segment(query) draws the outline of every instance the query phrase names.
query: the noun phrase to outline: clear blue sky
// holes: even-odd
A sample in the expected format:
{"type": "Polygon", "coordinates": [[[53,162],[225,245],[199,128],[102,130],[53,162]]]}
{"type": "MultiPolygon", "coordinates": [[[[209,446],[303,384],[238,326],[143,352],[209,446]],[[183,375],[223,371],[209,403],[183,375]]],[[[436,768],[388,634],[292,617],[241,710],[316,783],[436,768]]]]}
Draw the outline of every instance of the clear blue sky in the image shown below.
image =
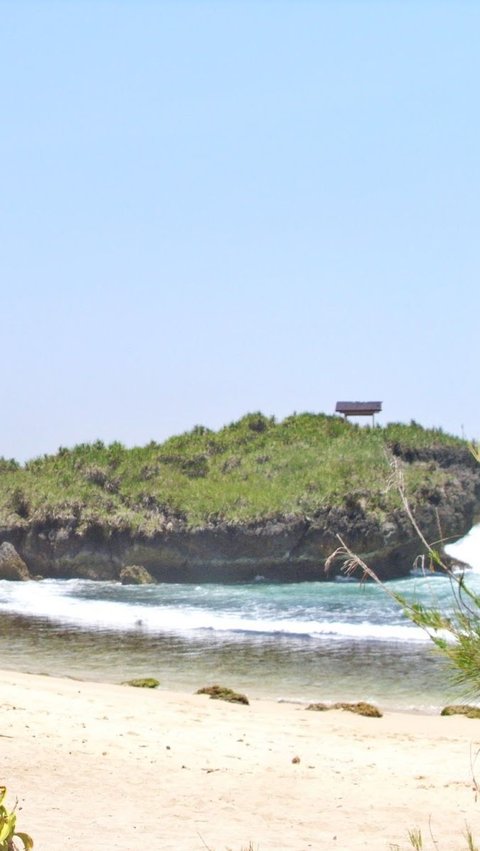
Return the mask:
{"type": "Polygon", "coordinates": [[[436,0],[330,1],[222,0],[116,0],[0,0],[0,260],[1,380],[0,455],[24,459],[95,438],[134,445],[162,439],[201,423],[215,429],[255,409],[281,418],[297,410],[333,412],[336,400],[383,400],[381,422],[414,420],[468,437],[480,437],[479,356],[480,326],[480,3],[436,0]]]}

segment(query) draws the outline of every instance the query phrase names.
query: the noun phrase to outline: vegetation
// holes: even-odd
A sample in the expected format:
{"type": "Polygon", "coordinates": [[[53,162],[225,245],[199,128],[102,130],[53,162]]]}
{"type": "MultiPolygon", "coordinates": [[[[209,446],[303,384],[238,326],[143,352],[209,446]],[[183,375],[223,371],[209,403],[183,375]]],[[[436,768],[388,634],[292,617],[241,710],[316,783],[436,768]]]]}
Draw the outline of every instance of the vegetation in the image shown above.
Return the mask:
{"type": "MultiPolygon", "coordinates": [[[[454,572],[442,559],[438,551],[427,542],[412,513],[402,472],[396,464],[396,477],[397,489],[403,505],[429,557],[429,568],[431,572],[440,572],[447,576],[451,582],[453,597],[453,606],[450,612],[441,611],[437,608],[412,601],[383,583],[372,569],[360,558],[352,552],[339,535],[340,546],[326,562],[326,570],[336,560],[343,560],[344,572],[348,575],[363,573],[363,577],[373,579],[393,599],[401,606],[405,615],[416,625],[423,629],[435,646],[450,663],[454,682],[463,689],[466,695],[476,698],[480,698],[480,595],[474,592],[468,585],[463,572],[454,572]]],[[[474,447],[475,457],[480,460],[478,449],[474,447]]]]}
{"type": "Polygon", "coordinates": [[[5,786],[0,786],[0,851],[15,851],[18,847],[14,839],[20,840],[27,851],[33,847],[33,841],[29,835],[16,830],[16,815],[15,808],[9,811],[6,807],[4,803],[7,791],[5,786]]]}
{"type": "Polygon", "coordinates": [[[158,679],[151,677],[134,679],[122,683],[126,685],[133,687],[140,688],[146,688],[151,689],[156,688],[160,685],[160,681],[158,679]]]}
{"type": "Polygon", "coordinates": [[[478,719],[480,718],[480,708],[475,706],[466,705],[462,704],[463,705],[448,705],[443,708],[441,712],[441,716],[463,715],[469,718],[478,719]]]}
{"type": "Polygon", "coordinates": [[[122,584],[127,585],[141,585],[150,584],[154,581],[148,570],[144,567],[140,565],[128,565],[121,569],[119,577],[122,584]]]}
{"type": "MultiPolygon", "coordinates": [[[[400,500],[429,556],[429,570],[443,572],[451,580],[454,600],[452,613],[443,613],[433,606],[426,606],[410,601],[381,581],[376,574],[361,558],[354,554],[339,536],[340,546],[327,561],[326,568],[337,559],[343,559],[344,571],[348,576],[361,570],[364,578],[371,579],[381,586],[386,593],[400,605],[408,618],[426,632],[436,647],[450,661],[455,681],[476,697],[480,698],[480,595],[476,594],[466,585],[464,573],[455,573],[441,558],[438,550],[427,542],[413,515],[403,474],[398,465],[394,463],[395,479],[400,500]]],[[[480,718],[480,708],[476,706],[460,705],[448,705],[442,710],[441,715],[446,716],[458,714],[471,718],[480,718]]],[[[421,830],[415,827],[408,831],[409,845],[417,851],[421,851],[425,847],[421,830]]],[[[466,851],[480,851],[471,831],[467,825],[465,832],[466,851]]],[[[480,463],[480,447],[475,444],[470,448],[475,460],[480,463]]],[[[439,843],[434,839],[430,829],[433,848],[440,851],[439,843]]],[[[400,846],[391,844],[390,851],[401,851],[400,846]]],[[[327,708],[320,704],[308,708],[320,709],[327,708]]],[[[478,786],[474,777],[474,786],[477,794],[478,786]]]]}
{"type": "MultiPolygon", "coordinates": [[[[427,846],[425,846],[422,833],[419,828],[408,829],[409,846],[417,851],[427,851],[427,846]]],[[[466,851],[480,851],[480,850],[474,839],[473,835],[467,824],[465,830],[464,837],[466,844],[464,847],[466,851]]],[[[429,846],[437,851],[441,851],[441,847],[438,842],[434,837],[430,825],[431,846],[429,846]]],[[[399,844],[390,844],[390,851],[401,851],[399,844]]]]}
{"type": "Polygon", "coordinates": [[[435,451],[452,449],[467,454],[465,442],[436,430],[427,430],[416,424],[389,424],[385,428],[359,426],[336,416],[308,413],[290,416],[280,422],[255,412],[215,432],[201,426],[159,444],[154,441],[143,447],[128,449],[118,442],[105,446],[101,441],[81,445],[29,461],[23,466],[12,460],[0,459],[0,525],[11,528],[35,524],[66,525],[81,532],[96,525],[106,529],[150,534],[181,525],[192,528],[208,524],[250,522],[283,516],[307,515],[326,507],[342,505],[347,493],[352,504],[367,507],[370,512],[386,513],[399,504],[398,494],[388,486],[389,468],[386,449],[407,459],[409,493],[420,498],[427,480],[429,488],[443,488],[450,473],[435,464],[435,451]]]}
{"type": "Polygon", "coordinates": [[[228,702],[249,705],[249,701],[246,695],[235,691],[229,688],[215,684],[216,685],[207,686],[200,688],[195,694],[205,694],[209,695],[211,699],[223,700],[228,702]]]}
{"type": "Polygon", "coordinates": [[[309,704],[306,708],[306,710],[315,711],[326,711],[332,709],[354,712],[353,713],[367,717],[374,717],[378,718],[382,717],[382,713],[378,708],[371,704],[366,702],[361,701],[356,703],[337,702],[337,703],[330,705],[322,703],[315,703],[309,704]]]}
{"type": "Polygon", "coordinates": [[[464,690],[465,694],[476,698],[480,697],[480,597],[468,587],[463,573],[456,574],[442,562],[437,552],[430,548],[430,570],[444,572],[451,581],[454,600],[452,612],[443,612],[432,606],[428,606],[410,600],[381,581],[373,570],[341,541],[341,545],[326,563],[343,557],[346,575],[350,575],[361,570],[364,576],[369,578],[381,585],[385,592],[401,606],[406,616],[415,624],[425,631],[435,646],[450,663],[454,682],[464,690]]]}

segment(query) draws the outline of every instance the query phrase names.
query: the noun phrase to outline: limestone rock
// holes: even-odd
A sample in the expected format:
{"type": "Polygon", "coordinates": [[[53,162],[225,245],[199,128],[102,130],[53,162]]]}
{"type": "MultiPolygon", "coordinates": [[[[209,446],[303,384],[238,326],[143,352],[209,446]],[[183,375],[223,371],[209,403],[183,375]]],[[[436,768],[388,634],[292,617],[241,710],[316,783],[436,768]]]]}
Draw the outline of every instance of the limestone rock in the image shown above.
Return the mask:
{"type": "Polygon", "coordinates": [[[27,566],[15,549],[11,543],[3,542],[0,546],[0,579],[18,581],[24,581],[31,578],[27,566]]]}
{"type": "Polygon", "coordinates": [[[152,576],[146,568],[140,565],[129,565],[122,568],[120,571],[119,577],[122,584],[127,585],[138,585],[151,584],[155,581],[152,576]]]}

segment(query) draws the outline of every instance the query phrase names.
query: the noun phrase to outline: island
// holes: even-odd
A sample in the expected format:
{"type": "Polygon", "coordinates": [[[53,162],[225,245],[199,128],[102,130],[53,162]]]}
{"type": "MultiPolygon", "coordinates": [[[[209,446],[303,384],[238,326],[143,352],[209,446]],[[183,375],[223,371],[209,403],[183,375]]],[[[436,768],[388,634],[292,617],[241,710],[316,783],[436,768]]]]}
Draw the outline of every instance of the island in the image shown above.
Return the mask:
{"type": "Polygon", "coordinates": [[[141,447],[126,448],[120,442],[83,444],[19,464],[14,460],[0,459],[0,579],[81,578],[130,582],[191,582],[306,581],[332,579],[343,570],[340,561],[327,574],[324,563],[339,544],[338,535],[385,580],[407,575],[426,553],[402,500],[398,484],[401,476],[413,517],[429,543],[438,550],[466,534],[480,517],[480,468],[464,440],[437,429],[427,429],[416,423],[361,426],[336,416],[308,413],[294,414],[279,422],[260,413],[251,413],[215,432],[199,425],[187,433],[141,447]]]}

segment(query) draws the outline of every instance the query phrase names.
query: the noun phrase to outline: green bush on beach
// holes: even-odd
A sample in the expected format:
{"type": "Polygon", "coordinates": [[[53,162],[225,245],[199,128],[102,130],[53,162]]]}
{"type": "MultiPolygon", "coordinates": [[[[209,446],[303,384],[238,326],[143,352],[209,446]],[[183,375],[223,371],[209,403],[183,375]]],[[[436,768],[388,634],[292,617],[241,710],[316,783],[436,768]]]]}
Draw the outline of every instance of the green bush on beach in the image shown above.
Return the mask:
{"type": "Polygon", "coordinates": [[[8,810],[4,803],[7,791],[5,786],[0,786],[0,851],[15,851],[18,847],[14,839],[20,840],[25,851],[29,851],[33,846],[33,841],[28,834],[16,830],[16,815],[15,808],[12,810],[8,810]]]}

